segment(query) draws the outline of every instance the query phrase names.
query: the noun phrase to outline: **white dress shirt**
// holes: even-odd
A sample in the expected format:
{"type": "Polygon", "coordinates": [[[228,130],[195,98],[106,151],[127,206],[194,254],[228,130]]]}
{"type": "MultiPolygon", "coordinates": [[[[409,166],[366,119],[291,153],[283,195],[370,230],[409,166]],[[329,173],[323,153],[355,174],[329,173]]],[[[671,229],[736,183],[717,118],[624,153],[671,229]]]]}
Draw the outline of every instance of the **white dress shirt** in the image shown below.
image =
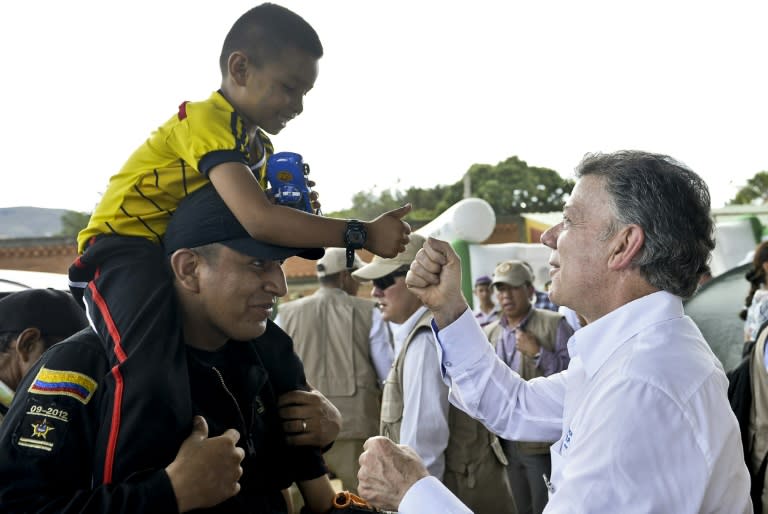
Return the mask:
{"type": "Polygon", "coordinates": [[[455,496],[451,492],[443,483],[431,475],[422,479],[415,483],[407,492],[401,501],[398,511],[401,514],[472,514],[472,511],[467,507],[455,496]]]}
{"type": "Polygon", "coordinates": [[[383,384],[390,370],[394,360],[394,351],[391,333],[386,322],[382,319],[380,310],[377,307],[373,309],[372,318],[372,325],[369,335],[371,360],[378,377],[379,384],[383,384]]]}
{"type": "MultiPolygon", "coordinates": [[[[751,513],[750,482],[743,455],[737,423],[727,400],[727,380],[721,365],[690,318],[684,315],[681,299],[666,292],[657,292],[629,303],[577,331],[569,342],[570,364],[567,371],[526,382],[498,359],[469,311],[439,333],[439,348],[444,373],[451,386],[451,401],[507,440],[558,440],[551,447],[552,467],[550,498],[545,513],[751,513]]],[[[418,498],[409,498],[405,505],[426,501],[418,496],[427,489],[432,496],[447,494],[436,488],[411,488],[418,498]]]]}
{"type": "Polygon", "coordinates": [[[564,316],[566,320],[575,331],[581,328],[581,321],[580,321],[577,313],[573,310],[565,306],[559,306],[558,312],[564,316]]]}
{"type": "MultiPolygon", "coordinates": [[[[449,402],[448,397],[448,388],[442,378],[434,336],[430,330],[422,330],[411,341],[405,354],[403,377],[403,396],[404,406],[400,434],[400,444],[411,446],[421,458],[431,475],[442,481],[445,468],[445,460],[444,453],[447,447],[449,438],[448,419],[449,402]]],[[[392,324],[395,353],[399,354],[405,340],[417,321],[426,312],[426,307],[420,307],[405,323],[398,325],[392,324]]]]}

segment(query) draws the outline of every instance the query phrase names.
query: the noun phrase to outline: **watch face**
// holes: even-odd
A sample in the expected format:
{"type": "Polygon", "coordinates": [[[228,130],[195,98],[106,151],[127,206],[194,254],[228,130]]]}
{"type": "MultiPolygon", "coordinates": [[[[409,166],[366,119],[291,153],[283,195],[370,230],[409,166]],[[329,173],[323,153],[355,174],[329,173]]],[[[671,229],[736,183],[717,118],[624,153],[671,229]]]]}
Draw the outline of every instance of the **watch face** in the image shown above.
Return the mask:
{"type": "Polygon", "coordinates": [[[348,243],[354,245],[360,245],[364,243],[364,239],[363,234],[360,230],[350,230],[347,235],[348,243]]]}
{"type": "Polygon", "coordinates": [[[366,231],[364,226],[360,222],[350,221],[345,232],[345,244],[358,249],[363,247],[366,240],[366,231]]]}

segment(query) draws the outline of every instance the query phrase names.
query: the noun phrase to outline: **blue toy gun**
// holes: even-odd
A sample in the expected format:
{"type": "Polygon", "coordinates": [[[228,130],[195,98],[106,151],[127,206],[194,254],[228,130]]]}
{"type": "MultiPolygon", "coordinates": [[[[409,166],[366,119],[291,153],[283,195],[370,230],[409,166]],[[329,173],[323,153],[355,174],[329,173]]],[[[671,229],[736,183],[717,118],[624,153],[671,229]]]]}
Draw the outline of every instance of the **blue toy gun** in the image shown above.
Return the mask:
{"type": "Polygon", "coordinates": [[[293,152],[278,152],[269,157],[266,168],[266,176],[269,183],[270,189],[278,204],[290,206],[313,214],[310,198],[310,191],[306,178],[309,172],[309,165],[304,163],[301,155],[293,152]]]}

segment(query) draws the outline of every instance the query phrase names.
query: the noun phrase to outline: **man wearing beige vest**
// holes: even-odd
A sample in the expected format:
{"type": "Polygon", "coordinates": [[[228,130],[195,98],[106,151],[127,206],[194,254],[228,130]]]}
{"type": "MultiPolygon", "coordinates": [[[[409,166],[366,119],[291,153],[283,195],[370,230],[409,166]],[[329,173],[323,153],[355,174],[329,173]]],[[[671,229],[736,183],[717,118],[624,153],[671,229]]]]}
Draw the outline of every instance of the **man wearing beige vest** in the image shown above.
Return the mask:
{"type": "MultiPolygon", "coordinates": [[[[762,483],[756,483],[761,477],[761,469],[768,456],[768,369],[766,365],[766,340],[768,336],[768,329],[762,329],[757,336],[757,340],[752,349],[750,374],[752,397],[752,406],[750,410],[749,431],[749,463],[752,474],[753,492],[759,498],[760,504],[755,506],[755,514],[763,514],[768,512],[768,473],[762,473],[762,483]]],[[[753,499],[758,500],[753,495],[753,499]]]]}
{"type": "MultiPolygon", "coordinates": [[[[341,413],[343,421],[342,429],[334,445],[324,456],[329,469],[342,483],[342,488],[357,492],[358,459],[365,439],[377,434],[381,397],[381,386],[391,366],[394,356],[388,329],[372,300],[355,297],[360,284],[351,277],[351,271],[346,268],[346,257],[344,248],[327,248],[323,258],[317,261],[317,275],[320,287],[313,295],[282,304],[275,322],[293,338],[295,351],[303,362],[307,381],[326,396],[341,413]]],[[[359,268],[365,264],[356,254],[353,269],[359,268]]]]}
{"type": "MultiPolygon", "coordinates": [[[[562,315],[554,311],[533,307],[534,294],[533,277],[526,262],[515,260],[501,262],[495,269],[491,282],[501,309],[501,318],[483,327],[484,332],[496,350],[498,356],[525,380],[560,372],[568,367],[569,360],[567,342],[574,331],[562,315]]],[[[553,442],[501,441],[509,463],[507,470],[514,497],[520,514],[541,514],[547,502],[548,492],[543,476],[549,477],[551,473],[550,446],[553,442]]]]}
{"type": "Polygon", "coordinates": [[[373,280],[372,295],[378,300],[382,313],[382,318],[391,323],[396,357],[384,387],[381,415],[381,434],[398,443],[410,446],[422,460],[429,473],[440,480],[477,514],[494,513],[515,513],[516,509],[505,471],[506,460],[497,438],[475,420],[448,403],[449,391],[441,376],[435,340],[430,326],[431,314],[416,296],[407,289],[404,279],[411,263],[424,243],[424,237],[411,233],[410,241],[404,252],[391,259],[376,257],[367,265],[352,274],[357,280],[373,280]]]}

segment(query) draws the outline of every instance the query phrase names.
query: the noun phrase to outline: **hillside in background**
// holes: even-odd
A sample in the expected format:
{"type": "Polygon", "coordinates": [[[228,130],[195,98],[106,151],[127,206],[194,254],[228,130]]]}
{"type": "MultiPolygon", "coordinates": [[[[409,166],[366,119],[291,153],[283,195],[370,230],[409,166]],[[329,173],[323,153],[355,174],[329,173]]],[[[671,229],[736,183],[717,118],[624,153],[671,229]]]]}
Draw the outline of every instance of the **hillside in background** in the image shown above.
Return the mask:
{"type": "Polygon", "coordinates": [[[40,237],[54,236],[62,230],[61,216],[68,211],[64,209],[55,209],[31,207],[12,207],[10,208],[0,208],[0,239],[15,238],[40,237]]]}

